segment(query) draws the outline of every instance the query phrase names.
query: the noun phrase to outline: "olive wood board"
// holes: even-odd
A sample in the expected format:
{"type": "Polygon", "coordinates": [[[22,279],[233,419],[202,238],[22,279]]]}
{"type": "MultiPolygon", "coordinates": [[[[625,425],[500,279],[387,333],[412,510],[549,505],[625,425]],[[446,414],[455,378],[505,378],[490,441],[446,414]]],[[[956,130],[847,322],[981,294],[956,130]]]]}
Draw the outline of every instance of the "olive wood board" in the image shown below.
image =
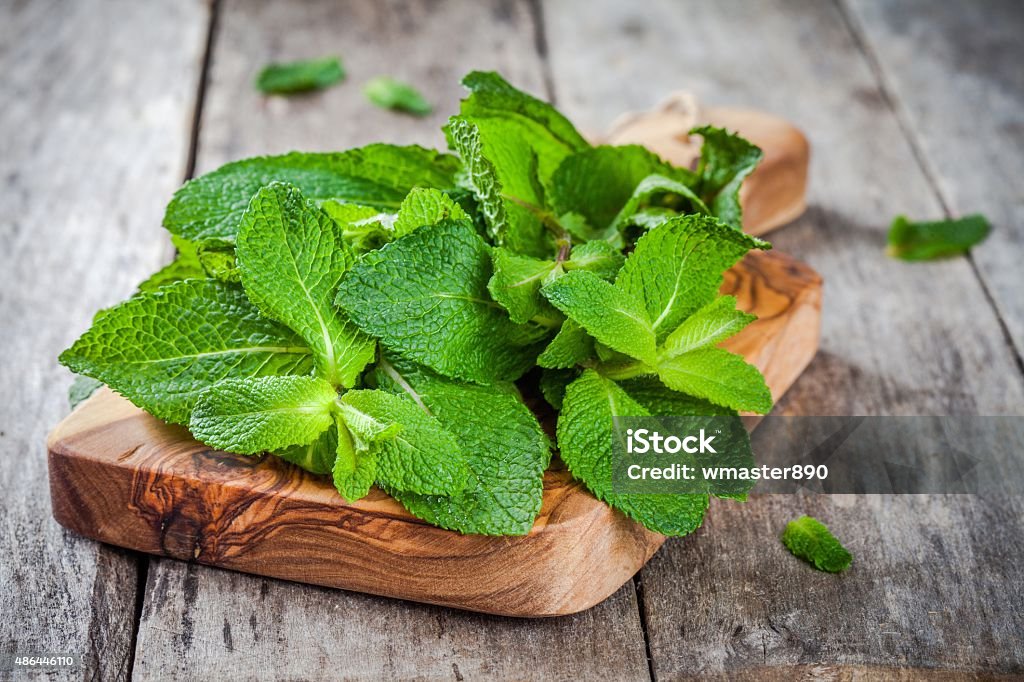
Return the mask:
{"type": "MultiPolygon", "coordinates": [[[[193,439],[186,429],[154,418],[104,387],[77,408],[52,431],[48,440],[50,487],[54,517],[65,527],[96,540],[140,551],[264,576],[496,614],[523,617],[557,616],[585,610],[610,596],[651,558],[665,540],[598,501],[557,464],[545,474],[542,508],[529,535],[515,537],[464,535],[430,525],[410,515],[399,503],[375,487],[365,499],[346,504],[326,477],[312,475],[273,456],[249,457],[215,451],[193,439]]],[[[821,278],[810,267],[786,255],[770,251],[751,253],[727,273],[721,291],[736,296],[741,307],[759,318],[723,345],[760,367],[776,400],[791,386],[816,353],[820,326],[821,278]]]]}

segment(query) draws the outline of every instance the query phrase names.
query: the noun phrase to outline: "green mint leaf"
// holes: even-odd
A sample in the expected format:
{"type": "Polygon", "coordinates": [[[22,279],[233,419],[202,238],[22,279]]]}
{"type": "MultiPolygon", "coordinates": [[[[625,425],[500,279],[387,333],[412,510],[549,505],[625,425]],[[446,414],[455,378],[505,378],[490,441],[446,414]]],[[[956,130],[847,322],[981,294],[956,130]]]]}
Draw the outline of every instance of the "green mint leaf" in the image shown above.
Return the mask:
{"type": "Polygon", "coordinates": [[[550,191],[551,204],[559,215],[574,212],[581,214],[593,231],[585,236],[589,239],[605,239],[614,233],[613,221],[627,203],[642,180],[654,173],[670,177],[689,174],[684,169],[676,169],[645,148],[636,145],[618,146],[600,146],[582,151],[564,159],[552,177],[550,191]]]}
{"type": "Polygon", "coordinates": [[[383,420],[361,411],[348,402],[342,400],[336,407],[351,435],[355,446],[357,450],[368,450],[378,443],[396,437],[401,430],[401,424],[388,420],[383,420]]]}
{"type": "Polygon", "coordinates": [[[826,526],[814,518],[805,515],[788,523],[781,537],[783,544],[796,556],[807,561],[820,570],[833,573],[838,573],[848,568],[852,562],[853,557],[832,534],[826,526]]]}
{"type": "Polygon", "coordinates": [[[285,94],[310,91],[328,87],[344,79],[346,75],[338,56],[271,64],[263,68],[256,78],[255,87],[262,92],[269,94],[285,94]]]}
{"type": "Polygon", "coordinates": [[[642,227],[647,227],[652,215],[662,218],[679,210],[707,214],[711,212],[697,194],[683,182],[661,175],[656,174],[645,177],[636,187],[630,197],[612,221],[611,227],[617,231],[630,224],[636,224],[642,227]]]}
{"type": "Polygon", "coordinates": [[[731,296],[721,296],[696,312],[684,321],[666,338],[662,352],[663,357],[672,358],[702,348],[715,345],[736,334],[758,317],[736,309],[736,298],[731,296]]]}
{"type": "Polygon", "coordinates": [[[68,399],[71,410],[90,397],[93,393],[104,385],[102,382],[90,377],[81,375],[76,375],[68,391],[68,399]]]}
{"type": "Polygon", "coordinates": [[[177,250],[177,254],[174,260],[138,285],[139,292],[151,292],[167,284],[187,279],[204,279],[207,275],[198,257],[196,245],[187,240],[172,236],[171,240],[177,250]]]}
{"type": "Polygon", "coordinates": [[[571,368],[594,356],[595,352],[594,339],[577,323],[571,319],[567,319],[562,325],[559,331],[537,359],[537,363],[541,368],[556,369],[566,369],[571,368]]]}
{"type": "Polygon", "coordinates": [[[315,440],[309,444],[293,446],[283,449],[274,451],[272,454],[301,468],[312,473],[322,475],[331,473],[336,459],[338,446],[338,428],[334,423],[315,440]]]}
{"type": "Polygon", "coordinates": [[[639,228],[643,231],[649,231],[659,226],[679,214],[671,209],[658,207],[650,207],[638,210],[634,213],[624,222],[619,225],[620,229],[632,226],[639,228]]]}
{"type": "Polygon", "coordinates": [[[358,448],[354,436],[348,429],[341,414],[335,414],[337,443],[332,473],[333,482],[340,495],[348,502],[353,502],[366,496],[378,476],[378,447],[358,448]]]}
{"type": "Polygon", "coordinates": [[[723,273],[753,248],[768,249],[768,243],[738,231],[711,217],[699,215],[683,215],[671,219],[642,236],[616,278],[616,287],[645,303],[648,315],[660,341],[679,326],[682,321],[717,297],[723,280],[723,273]]]}
{"type": "Polygon", "coordinates": [[[403,201],[397,215],[394,225],[395,237],[400,237],[411,232],[420,227],[433,225],[445,221],[471,221],[470,217],[463,208],[445,193],[437,189],[423,188],[416,188],[411,191],[403,201]]]}
{"type": "Polygon", "coordinates": [[[237,243],[237,255],[244,288],[249,298],[266,316],[284,323],[299,334],[314,351],[319,375],[336,386],[351,387],[367,364],[373,359],[376,343],[343,317],[332,304],[337,285],[355,258],[346,246],[336,222],[312,203],[305,200],[297,188],[281,183],[274,183],[258,191],[243,217],[237,243]]]}
{"type": "Polygon", "coordinates": [[[470,473],[466,487],[461,493],[444,497],[418,495],[397,490],[392,492],[413,514],[435,525],[470,534],[501,535],[521,535],[529,532],[540,509],[543,491],[543,473],[550,461],[550,444],[533,414],[520,400],[513,386],[479,386],[446,379],[422,367],[395,359],[378,365],[376,376],[381,387],[407,395],[428,410],[457,438],[466,454],[470,473]]]}
{"type": "Polygon", "coordinates": [[[736,410],[767,414],[772,408],[772,397],[763,377],[757,368],[749,364],[740,356],[719,348],[705,347],[675,357],[664,359],[658,364],[657,373],[663,383],[671,389],[709,400],[718,405],[736,410]]]}
{"type": "Polygon", "coordinates": [[[539,387],[544,398],[553,409],[561,411],[566,389],[578,376],[579,372],[573,369],[552,369],[544,368],[541,374],[539,382],[539,387]]]}
{"type": "MultiPolygon", "coordinates": [[[[371,419],[382,423],[400,425],[399,429],[378,433],[374,442],[377,452],[376,456],[377,480],[387,489],[427,495],[454,495],[465,488],[469,471],[462,446],[454,435],[444,428],[438,420],[421,409],[411,398],[376,390],[354,390],[343,394],[341,402],[371,419]]],[[[351,431],[354,422],[350,414],[342,414],[351,431]]]]}
{"type": "Polygon", "coordinates": [[[490,299],[487,287],[492,271],[489,249],[470,224],[463,222],[423,227],[361,258],[351,269],[339,287],[337,303],[363,331],[380,339],[383,345],[407,358],[429,367],[447,376],[484,384],[517,378],[533,365],[547,331],[535,327],[514,325],[500,305],[490,299]]]}
{"type": "Polygon", "coordinates": [[[572,247],[570,259],[563,264],[565,270],[581,269],[590,271],[605,280],[613,281],[624,263],[625,258],[617,247],[605,241],[592,241],[572,247]]]}
{"type": "Polygon", "coordinates": [[[419,116],[426,116],[432,112],[432,107],[426,100],[419,91],[408,84],[386,76],[381,76],[369,80],[364,88],[364,93],[372,104],[382,108],[401,111],[419,116]]]}
{"type": "Polygon", "coordinates": [[[613,349],[649,364],[656,364],[656,340],[655,333],[641,300],[607,282],[591,272],[583,270],[574,270],[545,286],[542,291],[545,297],[557,308],[581,326],[597,340],[613,349]]]}
{"type": "Polygon", "coordinates": [[[218,449],[248,455],[312,443],[332,424],[331,407],[336,397],[335,389],[323,379],[298,376],[264,376],[239,379],[228,379],[211,386],[196,403],[189,422],[189,429],[198,440],[218,449]]]}
{"type": "Polygon", "coordinates": [[[669,389],[654,376],[640,376],[617,383],[621,389],[653,416],[713,416],[738,414],[735,410],[717,405],[704,399],[669,389]]]}
{"type": "Polygon", "coordinates": [[[744,179],[752,172],[763,157],[762,150],[740,136],[712,126],[703,126],[689,132],[703,136],[701,158],[697,169],[699,194],[715,216],[738,230],[742,230],[742,211],[739,199],[739,190],[744,179]]]}
{"type": "Polygon", "coordinates": [[[210,239],[234,240],[240,220],[252,197],[260,188],[274,181],[287,182],[298,187],[306,198],[319,202],[333,198],[395,211],[413,187],[452,188],[459,163],[456,158],[416,146],[405,147],[383,144],[373,144],[341,153],[294,153],[278,156],[255,157],[230,163],[188,182],[176,192],[166,211],[163,224],[172,233],[198,242],[210,239]]]}
{"type": "Polygon", "coordinates": [[[238,268],[234,246],[230,243],[222,242],[215,240],[209,240],[199,244],[197,248],[197,257],[206,275],[223,282],[236,284],[241,282],[241,274],[238,268]]]}
{"type": "Polygon", "coordinates": [[[149,293],[140,294],[98,315],[92,328],[61,355],[60,361],[74,371],[100,380],[141,408],[160,418],[175,423],[186,424],[193,406],[203,391],[223,379],[282,374],[309,374],[313,365],[311,350],[299,336],[283,326],[261,316],[239,287],[210,280],[185,280],[149,293]]]}
{"type": "Polygon", "coordinates": [[[648,412],[612,381],[591,370],[587,370],[568,387],[558,421],[557,432],[560,455],[574,477],[583,482],[594,495],[651,530],[666,535],[677,536],[686,535],[700,526],[708,504],[708,495],[644,494],[616,494],[612,487],[612,444],[617,416],[648,416],[648,412]]]}
{"type": "Polygon", "coordinates": [[[897,216],[892,223],[888,236],[887,255],[909,261],[920,261],[951,257],[963,254],[987,237],[991,229],[988,219],[979,214],[974,214],[957,219],[926,222],[912,222],[904,216],[897,216]]]}
{"type": "Polygon", "coordinates": [[[321,209],[329,215],[340,227],[343,241],[354,253],[359,254],[379,248],[396,237],[393,225],[395,218],[394,214],[383,213],[377,208],[333,200],[329,200],[321,203],[321,209]]]}
{"type": "Polygon", "coordinates": [[[507,249],[499,247],[492,250],[493,274],[488,284],[488,289],[493,298],[507,310],[512,321],[518,323],[525,323],[537,316],[544,314],[559,319],[550,306],[540,295],[541,286],[552,277],[556,277],[561,272],[557,263],[514,254],[507,249]]]}
{"type": "Polygon", "coordinates": [[[546,185],[552,174],[565,157],[574,152],[586,149],[590,146],[567,119],[552,106],[515,88],[495,72],[471,72],[461,82],[471,93],[461,104],[461,117],[474,121],[490,119],[499,120],[508,125],[532,150],[538,161],[538,171],[542,182],[546,185]]]}
{"type": "Polygon", "coordinates": [[[553,245],[547,236],[543,221],[544,196],[537,175],[537,157],[520,136],[515,128],[501,119],[481,119],[472,121],[461,117],[451,117],[448,128],[449,144],[462,158],[464,169],[460,182],[475,194],[490,233],[499,244],[523,254],[543,257],[553,251],[553,245]]]}

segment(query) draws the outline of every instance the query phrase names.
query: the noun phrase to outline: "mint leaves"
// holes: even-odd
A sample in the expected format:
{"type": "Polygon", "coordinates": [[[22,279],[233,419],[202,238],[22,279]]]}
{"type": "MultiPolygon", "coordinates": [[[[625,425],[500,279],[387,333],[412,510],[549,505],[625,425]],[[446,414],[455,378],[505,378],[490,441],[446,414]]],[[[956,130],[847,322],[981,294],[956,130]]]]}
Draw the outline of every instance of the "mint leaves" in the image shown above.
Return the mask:
{"type": "Polygon", "coordinates": [[[242,215],[254,194],[272,181],[286,182],[295,186],[308,200],[319,201],[333,199],[362,204],[388,210],[396,210],[413,187],[445,189],[453,187],[458,161],[453,157],[415,146],[402,147],[383,144],[372,144],[364,147],[338,153],[291,153],[286,155],[257,157],[236,161],[188,182],[176,192],[166,211],[163,224],[172,234],[197,242],[215,239],[233,241],[242,215]]]}
{"type": "Polygon", "coordinates": [[[296,61],[287,63],[269,64],[260,71],[255,82],[257,89],[268,94],[286,94],[326,88],[344,79],[346,74],[338,57],[325,57],[323,58],[296,61]]]}
{"type": "MultiPolygon", "coordinates": [[[[738,187],[761,155],[758,149],[725,131],[703,128],[704,155],[696,171],[674,167],[641,147],[593,147],[550,105],[516,89],[495,73],[473,72],[463,81],[470,92],[444,130],[454,156],[418,147],[377,144],[338,153],[297,153],[238,160],[187,183],[173,196],[163,220],[179,252],[176,260],[145,281],[129,300],[97,315],[91,328],[61,356],[61,362],[84,376],[76,397],[103,383],[160,419],[186,425],[195,437],[214,448],[249,455],[269,454],[316,475],[328,476],[344,500],[356,501],[377,485],[426,522],[462,533],[518,536],[530,532],[540,509],[553,446],[530,407],[543,399],[557,411],[557,448],[573,475],[599,498],[656,532],[682,536],[700,525],[709,497],[623,494],[612,489],[610,460],[619,417],[677,414],[738,420],[737,412],[771,410],[771,397],[758,370],[718,345],[753,321],[729,296],[719,296],[723,273],[750,250],[769,246],[739,231],[738,187]]],[[[265,73],[265,87],[279,91],[317,85],[333,65],[309,63],[265,73]]],[[[425,114],[430,106],[403,84],[377,79],[367,94],[382,105],[425,114]]]]}
{"type": "Polygon", "coordinates": [[[422,227],[376,251],[367,254],[355,264],[338,289],[337,304],[359,328],[402,356],[454,378],[484,384],[519,378],[533,363],[547,330],[535,326],[514,324],[500,305],[491,299],[487,287],[492,272],[489,248],[468,221],[446,221],[434,226],[422,227]]]}
{"type": "Polygon", "coordinates": [[[347,388],[355,385],[357,377],[372,359],[376,345],[373,339],[363,334],[333,308],[333,297],[339,281],[355,260],[334,220],[303,197],[297,188],[280,183],[272,183],[256,193],[241,220],[236,248],[242,282],[248,297],[265,316],[279,321],[300,334],[313,351],[319,374],[332,383],[347,388]]]}
{"type": "Polygon", "coordinates": [[[807,561],[821,571],[837,573],[847,569],[852,562],[853,557],[832,534],[826,526],[814,518],[805,515],[788,523],[781,537],[782,542],[794,555],[807,561]]]}
{"type": "Polygon", "coordinates": [[[956,256],[968,252],[970,248],[987,238],[991,228],[987,219],[978,213],[957,219],[928,222],[912,222],[904,216],[896,216],[889,231],[887,253],[891,256],[908,261],[923,261],[956,256]]]}
{"type": "Polygon", "coordinates": [[[314,364],[312,351],[297,333],[262,316],[239,288],[212,280],[184,280],[135,297],[98,315],[91,329],[59,357],[71,370],[97,379],[155,416],[174,423],[187,424],[192,409],[203,393],[221,380],[271,375],[309,374],[314,364]]]}
{"type": "Polygon", "coordinates": [[[246,379],[230,379],[217,383],[204,393],[192,411],[189,426],[196,438],[214,447],[228,449],[241,454],[253,454],[294,445],[309,445],[331,425],[331,407],[336,395],[331,383],[310,377],[286,376],[265,376],[246,379]]]}
{"type": "Polygon", "coordinates": [[[432,107],[422,95],[410,85],[386,76],[379,76],[368,81],[364,88],[364,93],[373,104],[382,108],[400,111],[423,117],[431,113],[432,107]]]}

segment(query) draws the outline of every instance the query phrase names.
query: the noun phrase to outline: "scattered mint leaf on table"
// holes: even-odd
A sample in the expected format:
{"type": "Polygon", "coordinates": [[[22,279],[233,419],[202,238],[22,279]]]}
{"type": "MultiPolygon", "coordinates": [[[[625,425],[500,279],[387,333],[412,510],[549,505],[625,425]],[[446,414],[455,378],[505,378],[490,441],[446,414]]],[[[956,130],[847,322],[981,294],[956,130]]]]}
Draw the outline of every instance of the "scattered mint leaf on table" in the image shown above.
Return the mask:
{"type": "Polygon", "coordinates": [[[310,377],[292,376],[265,376],[243,379],[229,379],[211,386],[198,401],[191,413],[189,428],[197,439],[213,447],[241,454],[252,454],[313,443],[332,423],[331,406],[337,396],[334,389],[327,381],[310,377]]]}
{"type": "Polygon", "coordinates": [[[353,387],[360,373],[373,358],[376,343],[334,309],[333,298],[338,282],[356,259],[342,239],[336,222],[326,213],[304,198],[297,188],[281,183],[272,183],[256,193],[242,219],[237,244],[237,253],[243,286],[248,297],[264,315],[283,323],[301,335],[314,353],[319,375],[336,386],[353,387]]]}
{"type": "Polygon", "coordinates": [[[818,569],[826,572],[837,573],[847,569],[852,562],[853,557],[832,534],[826,526],[816,519],[805,515],[788,523],[781,537],[783,544],[796,556],[809,562],[818,569]]]}
{"type": "Polygon", "coordinates": [[[887,252],[890,256],[909,261],[923,261],[956,256],[966,253],[971,248],[985,239],[990,232],[991,227],[987,219],[979,213],[956,219],[920,222],[911,221],[904,216],[896,216],[889,231],[887,252]]]}
{"type": "Polygon", "coordinates": [[[420,92],[410,85],[387,76],[381,76],[372,79],[365,84],[364,92],[368,99],[378,107],[400,111],[419,116],[425,116],[431,113],[433,108],[420,92]]]}
{"type": "Polygon", "coordinates": [[[239,288],[212,280],[185,280],[136,296],[98,316],[91,329],[61,355],[60,361],[74,371],[95,378],[157,417],[179,424],[187,424],[192,409],[202,393],[222,379],[279,374],[307,375],[313,367],[312,351],[299,336],[285,327],[262,316],[239,288]]]}
{"type": "Polygon", "coordinates": [[[307,199],[317,202],[332,199],[362,204],[386,210],[396,210],[413,187],[452,188],[459,164],[457,158],[417,146],[399,146],[384,144],[372,144],[364,147],[336,153],[292,153],[279,156],[254,157],[230,163],[190,181],[177,191],[166,210],[163,224],[172,234],[198,242],[211,239],[234,241],[240,219],[254,194],[264,186],[274,181],[287,182],[297,187],[307,199]]]}
{"type": "Polygon", "coordinates": [[[334,56],[321,58],[269,64],[261,70],[256,79],[255,84],[257,89],[268,94],[288,94],[323,89],[343,80],[346,75],[339,58],[334,56]]]}

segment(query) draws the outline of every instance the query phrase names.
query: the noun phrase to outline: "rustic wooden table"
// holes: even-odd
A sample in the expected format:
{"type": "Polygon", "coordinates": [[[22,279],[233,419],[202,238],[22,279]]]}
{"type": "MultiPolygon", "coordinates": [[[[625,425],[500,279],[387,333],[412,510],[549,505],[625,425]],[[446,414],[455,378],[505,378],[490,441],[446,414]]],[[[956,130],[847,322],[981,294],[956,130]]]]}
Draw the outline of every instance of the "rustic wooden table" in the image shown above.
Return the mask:
{"type": "Polygon", "coordinates": [[[621,111],[649,107],[672,89],[687,88],[713,104],[754,106],[788,117],[806,130],[814,149],[809,212],[772,236],[777,247],[809,261],[826,279],[822,347],[816,360],[776,410],[786,414],[1024,414],[1024,284],[1020,263],[1024,244],[1024,6],[1014,0],[954,3],[923,0],[746,2],[580,0],[386,1],[280,3],[237,0],[147,2],[8,0],[0,4],[0,313],[3,335],[0,365],[0,650],[66,651],[83,655],[91,679],[412,678],[670,679],[703,673],[761,678],[906,676],[917,671],[1024,674],[1024,500],[913,496],[761,497],[745,505],[716,503],[699,533],[668,543],[640,574],[604,604],[575,616],[542,621],[504,619],[270,580],[122,551],[66,533],[50,517],[44,435],[65,413],[69,374],[54,361],[99,308],[120,300],[172,253],[159,224],[165,202],[183,179],[239,157],[297,149],[330,151],[377,140],[444,145],[438,129],[460,98],[459,77],[473,68],[498,69],[515,83],[553,99],[587,132],[601,132],[621,111]],[[885,229],[895,213],[929,217],[985,211],[996,230],[969,258],[912,266],[882,256],[885,229]],[[252,90],[253,73],[266,61],[332,53],[343,55],[350,80],[319,95],[265,99],[252,90]],[[858,557],[851,571],[839,577],[813,572],[787,554],[775,538],[786,520],[807,512],[827,521],[858,557]],[[363,100],[361,84],[381,72],[408,78],[437,103],[436,114],[423,120],[378,112],[363,100]]]}

